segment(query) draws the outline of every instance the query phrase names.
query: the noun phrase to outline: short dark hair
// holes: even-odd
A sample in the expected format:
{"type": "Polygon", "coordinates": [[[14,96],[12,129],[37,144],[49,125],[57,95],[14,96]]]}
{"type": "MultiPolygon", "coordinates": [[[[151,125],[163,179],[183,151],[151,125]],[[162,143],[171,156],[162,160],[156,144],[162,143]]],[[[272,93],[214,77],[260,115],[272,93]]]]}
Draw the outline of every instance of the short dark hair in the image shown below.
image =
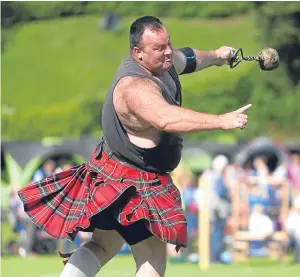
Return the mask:
{"type": "Polygon", "coordinates": [[[157,18],[153,16],[144,16],[135,20],[132,24],[130,28],[130,34],[129,38],[130,42],[130,47],[131,51],[134,47],[138,47],[140,42],[142,38],[142,36],[146,28],[148,28],[152,31],[158,31],[162,29],[163,25],[163,23],[157,18]]]}

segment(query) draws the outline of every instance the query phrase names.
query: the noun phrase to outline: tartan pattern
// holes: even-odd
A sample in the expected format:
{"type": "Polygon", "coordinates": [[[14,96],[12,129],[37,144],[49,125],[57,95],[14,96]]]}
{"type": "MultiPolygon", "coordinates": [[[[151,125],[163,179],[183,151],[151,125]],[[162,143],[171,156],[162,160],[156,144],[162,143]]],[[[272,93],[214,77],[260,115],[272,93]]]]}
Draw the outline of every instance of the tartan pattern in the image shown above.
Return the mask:
{"type": "Polygon", "coordinates": [[[24,205],[24,209],[36,225],[55,238],[69,238],[73,240],[78,232],[89,227],[91,217],[108,207],[129,188],[134,187],[137,193],[133,195],[118,216],[118,221],[125,226],[129,225],[141,219],[146,219],[146,226],[149,231],[161,240],[176,245],[178,249],[187,245],[187,235],[186,220],[181,205],[181,199],[179,191],[168,174],[161,175],[135,169],[112,159],[103,151],[100,159],[96,159],[97,153],[97,148],[95,148],[89,162],[74,167],[68,170],[32,183],[18,192],[20,198],[24,205]]]}

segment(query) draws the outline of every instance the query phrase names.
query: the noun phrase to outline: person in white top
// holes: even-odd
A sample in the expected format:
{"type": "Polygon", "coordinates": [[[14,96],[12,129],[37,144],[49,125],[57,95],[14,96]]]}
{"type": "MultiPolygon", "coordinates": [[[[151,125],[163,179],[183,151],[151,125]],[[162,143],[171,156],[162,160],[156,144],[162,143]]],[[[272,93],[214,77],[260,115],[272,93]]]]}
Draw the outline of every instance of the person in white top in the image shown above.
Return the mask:
{"type": "Polygon", "coordinates": [[[300,196],[297,196],[294,200],[293,206],[287,218],[286,223],[286,229],[288,233],[293,239],[300,240],[300,196]]]}
{"type": "Polygon", "coordinates": [[[272,221],[269,216],[264,213],[264,207],[260,205],[256,205],[255,207],[254,205],[253,211],[250,216],[249,221],[249,232],[253,235],[257,237],[266,237],[271,235],[274,231],[274,225],[272,221]]]}

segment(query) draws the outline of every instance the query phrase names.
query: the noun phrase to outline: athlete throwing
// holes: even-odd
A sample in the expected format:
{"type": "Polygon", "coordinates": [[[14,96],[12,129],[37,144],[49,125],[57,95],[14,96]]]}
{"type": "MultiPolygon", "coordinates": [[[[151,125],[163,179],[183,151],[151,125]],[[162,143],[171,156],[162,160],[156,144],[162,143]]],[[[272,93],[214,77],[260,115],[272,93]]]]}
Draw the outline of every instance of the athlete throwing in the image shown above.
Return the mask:
{"type": "Polygon", "coordinates": [[[145,16],[137,19],[130,27],[130,52],[125,58],[118,69],[105,101],[102,114],[103,138],[93,152],[89,161],[65,171],[30,184],[19,192],[26,212],[32,219],[34,223],[55,238],[69,238],[74,239],[78,231],[93,231],[92,240],[79,248],[70,255],[61,255],[69,258],[60,277],[93,277],[109,261],[117,254],[125,241],[130,245],[136,264],[136,277],[164,277],[166,266],[166,243],[175,244],[177,250],[187,245],[187,235],[186,222],[181,205],[180,193],[173,183],[169,173],[176,168],[180,161],[182,148],[182,134],[217,129],[229,130],[239,128],[243,129],[247,123],[245,112],[251,105],[246,106],[235,111],[219,115],[206,114],[181,107],[181,87],[178,75],[192,73],[214,65],[221,66],[231,59],[234,52],[233,48],[223,46],[214,51],[204,51],[188,48],[176,49],[172,46],[168,32],[160,20],[151,16],[145,16]]]}

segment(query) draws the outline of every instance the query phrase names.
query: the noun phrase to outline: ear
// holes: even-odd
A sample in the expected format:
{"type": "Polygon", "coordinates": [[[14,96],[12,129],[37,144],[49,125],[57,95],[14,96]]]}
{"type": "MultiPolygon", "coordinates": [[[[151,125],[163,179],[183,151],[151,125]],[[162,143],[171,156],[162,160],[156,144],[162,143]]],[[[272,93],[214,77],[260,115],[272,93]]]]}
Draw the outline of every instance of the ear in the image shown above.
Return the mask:
{"type": "Polygon", "coordinates": [[[134,47],[132,51],[133,53],[138,59],[142,60],[142,52],[140,48],[136,47],[134,47]]]}

